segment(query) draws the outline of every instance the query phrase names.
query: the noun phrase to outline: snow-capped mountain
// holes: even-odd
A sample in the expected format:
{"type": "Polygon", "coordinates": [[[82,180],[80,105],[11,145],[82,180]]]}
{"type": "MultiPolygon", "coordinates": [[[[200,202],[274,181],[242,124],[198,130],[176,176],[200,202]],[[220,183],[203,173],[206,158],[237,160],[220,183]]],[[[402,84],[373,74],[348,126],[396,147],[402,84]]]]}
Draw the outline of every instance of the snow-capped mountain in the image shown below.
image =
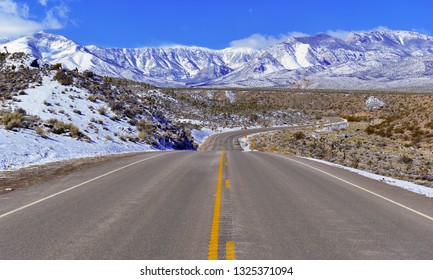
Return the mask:
{"type": "Polygon", "coordinates": [[[100,75],[131,79],[145,82],[160,86],[202,86],[225,87],[319,87],[332,88],[411,89],[415,83],[418,89],[429,88],[431,84],[433,57],[433,37],[415,32],[381,29],[362,33],[352,33],[344,40],[323,34],[293,38],[259,51],[248,49],[232,49],[214,50],[198,47],[144,48],[127,49],[123,48],[105,48],[94,46],[82,46],[62,36],[49,34],[41,32],[2,44],[0,50],[6,47],[9,52],[24,51],[47,63],[60,63],[68,69],[90,70],[100,75]]]}
{"type": "Polygon", "coordinates": [[[352,88],[362,84],[357,80],[368,80],[371,88],[386,88],[385,82],[423,77],[427,73],[419,67],[425,60],[428,66],[433,52],[433,38],[419,33],[404,31],[379,30],[358,34],[352,32],[345,41],[325,34],[304,37],[292,38],[263,50],[253,59],[237,70],[212,82],[212,84],[219,86],[262,87],[316,87],[352,88]],[[413,72],[403,71],[405,74],[396,75],[396,69],[401,64],[407,68],[413,72]],[[333,83],[325,86],[321,81],[333,78],[333,83]]]}
{"type": "Polygon", "coordinates": [[[241,66],[255,55],[256,51],[249,49],[235,49],[213,50],[197,47],[148,48],[127,49],[123,48],[103,48],[95,46],[82,46],[62,36],[40,32],[24,37],[4,44],[9,52],[21,52],[30,53],[35,57],[49,64],[60,63],[68,69],[90,70],[100,75],[124,78],[156,84],[177,84],[181,85],[198,74],[203,76],[207,68],[215,68],[217,73],[211,71],[208,77],[202,77],[209,80],[229,72],[241,66]]]}

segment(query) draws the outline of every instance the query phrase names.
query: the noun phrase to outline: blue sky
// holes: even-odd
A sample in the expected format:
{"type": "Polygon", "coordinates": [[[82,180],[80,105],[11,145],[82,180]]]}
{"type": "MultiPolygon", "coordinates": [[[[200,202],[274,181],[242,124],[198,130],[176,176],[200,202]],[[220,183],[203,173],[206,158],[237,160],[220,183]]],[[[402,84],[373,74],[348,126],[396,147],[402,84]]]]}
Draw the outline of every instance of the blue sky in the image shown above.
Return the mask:
{"type": "Polygon", "coordinates": [[[294,34],[313,34],[324,32],[342,37],[349,31],[362,31],[369,30],[382,26],[392,29],[411,30],[429,34],[433,33],[433,0],[391,1],[368,0],[358,1],[339,1],[333,0],[323,1],[284,1],[280,0],[244,1],[227,0],[217,1],[160,1],[138,0],[134,1],[68,0],[0,0],[0,37],[16,37],[42,30],[63,35],[83,45],[93,44],[106,47],[131,47],[185,45],[193,45],[219,49],[231,46],[261,48],[284,39],[294,34]]]}

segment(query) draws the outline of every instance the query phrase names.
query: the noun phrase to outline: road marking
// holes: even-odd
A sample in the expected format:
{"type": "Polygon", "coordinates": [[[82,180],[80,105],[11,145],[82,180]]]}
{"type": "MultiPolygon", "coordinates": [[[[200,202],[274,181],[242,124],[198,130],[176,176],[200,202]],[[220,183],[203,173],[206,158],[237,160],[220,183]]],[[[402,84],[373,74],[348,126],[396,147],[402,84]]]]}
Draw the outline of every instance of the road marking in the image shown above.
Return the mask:
{"type": "Polygon", "coordinates": [[[222,181],[223,173],[224,151],[223,149],[220,157],[220,161],[218,173],[218,179],[216,187],[216,194],[214,208],[212,223],[211,229],[210,238],[208,249],[208,260],[218,260],[219,232],[219,225],[221,206],[222,181]]]}
{"type": "Polygon", "coordinates": [[[223,164],[227,167],[228,166],[228,162],[226,162],[223,164]]]}
{"type": "Polygon", "coordinates": [[[225,181],[225,187],[226,189],[230,188],[230,180],[228,179],[226,180],[225,181]]]}
{"type": "Polygon", "coordinates": [[[226,244],[226,260],[235,260],[235,247],[234,242],[230,241],[227,241],[226,244]]]}
{"type": "Polygon", "coordinates": [[[62,194],[70,191],[87,184],[107,176],[122,170],[148,160],[165,155],[168,153],[164,153],[162,154],[161,154],[146,158],[127,165],[111,171],[99,176],[69,188],[46,197],[33,202],[13,210],[0,215],[0,219],[12,214],[20,211],[50,199],[62,194]]]}
{"type": "Polygon", "coordinates": [[[310,168],[327,175],[341,181],[359,189],[370,194],[382,199],[393,204],[411,212],[418,215],[431,221],[433,221],[433,217],[418,211],[414,209],[400,203],[386,197],[369,190],[362,187],[356,184],[350,182],[346,180],[334,175],[307,164],[298,161],[284,156],[279,155],[275,155],[297,163],[301,165],[303,165],[310,168]]]}

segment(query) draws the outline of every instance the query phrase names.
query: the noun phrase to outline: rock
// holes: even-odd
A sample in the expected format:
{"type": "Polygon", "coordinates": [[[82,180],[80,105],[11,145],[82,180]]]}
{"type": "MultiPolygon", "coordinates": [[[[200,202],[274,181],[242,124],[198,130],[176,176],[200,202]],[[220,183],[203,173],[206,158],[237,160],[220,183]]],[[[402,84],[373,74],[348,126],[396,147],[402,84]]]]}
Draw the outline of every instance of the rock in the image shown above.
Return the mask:
{"type": "Polygon", "coordinates": [[[366,107],[370,110],[374,110],[379,109],[385,106],[386,104],[386,103],[373,96],[370,96],[365,103],[366,107]]]}

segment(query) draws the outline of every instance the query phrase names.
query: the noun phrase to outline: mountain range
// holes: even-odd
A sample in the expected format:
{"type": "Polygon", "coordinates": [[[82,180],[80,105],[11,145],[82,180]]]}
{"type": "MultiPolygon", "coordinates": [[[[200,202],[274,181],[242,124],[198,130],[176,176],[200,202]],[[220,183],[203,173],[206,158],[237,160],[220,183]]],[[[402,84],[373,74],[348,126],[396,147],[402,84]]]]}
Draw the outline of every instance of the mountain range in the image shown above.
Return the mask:
{"type": "Polygon", "coordinates": [[[23,52],[31,54],[43,63],[61,63],[63,67],[70,69],[88,70],[100,75],[131,79],[160,86],[183,87],[238,87],[356,89],[379,89],[394,90],[431,91],[433,84],[433,37],[416,32],[379,29],[373,31],[349,34],[345,40],[325,34],[290,38],[280,43],[261,50],[229,48],[221,50],[214,50],[198,47],[140,48],[104,48],[92,45],[84,46],[62,36],[40,32],[1,44],[0,48],[1,52],[6,48],[8,52],[23,52]]]}

